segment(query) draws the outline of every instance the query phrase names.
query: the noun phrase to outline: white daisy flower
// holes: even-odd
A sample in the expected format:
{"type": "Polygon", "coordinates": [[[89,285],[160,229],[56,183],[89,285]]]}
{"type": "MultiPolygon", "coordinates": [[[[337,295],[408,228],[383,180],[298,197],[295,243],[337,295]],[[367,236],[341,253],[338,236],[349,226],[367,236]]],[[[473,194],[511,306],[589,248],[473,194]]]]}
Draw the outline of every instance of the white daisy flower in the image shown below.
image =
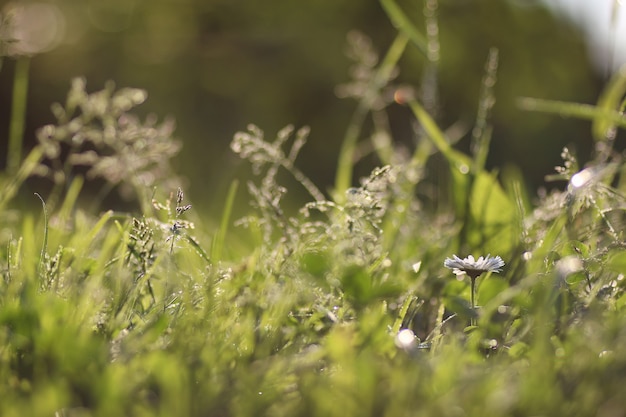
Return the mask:
{"type": "Polygon", "coordinates": [[[467,274],[472,280],[486,272],[501,272],[501,269],[505,264],[500,256],[491,257],[489,253],[486,257],[480,257],[476,260],[472,255],[462,259],[455,255],[451,258],[446,258],[443,265],[447,268],[452,269],[455,274],[460,275],[467,274]]]}
{"type": "MultiPolygon", "coordinates": [[[[480,257],[476,260],[472,255],[462,259],[455,255],[451,258],[446,258],[444,262],[445,267],[453,270],[456,275],[467,275],[470,277],[471,289],[471,309],[474,310],[476,305],[476,278],[486,272],[494,272],[498,273],[505,264],[500,256],[491,257],[489,253],[486,257],[480,257]]],[[[470,325],[475,326],[477,322],[475,317],[470,317],[470,325]]]]}

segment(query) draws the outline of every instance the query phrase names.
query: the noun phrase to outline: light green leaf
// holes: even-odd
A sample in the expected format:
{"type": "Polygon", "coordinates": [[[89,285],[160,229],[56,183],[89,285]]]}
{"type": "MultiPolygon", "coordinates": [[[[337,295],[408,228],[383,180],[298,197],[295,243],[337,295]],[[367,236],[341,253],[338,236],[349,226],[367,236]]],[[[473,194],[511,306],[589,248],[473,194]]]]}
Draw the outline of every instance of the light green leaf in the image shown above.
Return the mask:
{"type": "Polygon", "coordinates": [[[470,228],[468,232],[468,242],[473,247],[482,249],[485,253],[506,254],[513,248],[516,220],[516,207],[500,186],[495,174],[481,172],[476,175],[470,198],[470,228]]]}

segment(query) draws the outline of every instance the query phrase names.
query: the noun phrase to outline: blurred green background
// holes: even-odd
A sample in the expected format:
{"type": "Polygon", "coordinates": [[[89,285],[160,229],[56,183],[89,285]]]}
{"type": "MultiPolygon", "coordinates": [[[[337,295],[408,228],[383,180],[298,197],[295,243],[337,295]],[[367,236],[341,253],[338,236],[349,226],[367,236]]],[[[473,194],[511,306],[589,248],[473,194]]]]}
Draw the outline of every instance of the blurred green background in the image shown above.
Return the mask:
{"type": "MultiPolygon", "coordinates": [[[[309,125],[312,129],[309,141],[299,159],[299,167],[326,191],[334,180],[337,154],[356,102],[337,98],[335,86],[349,80],[350,60],[345,56],[347,32],[358,30],[370,37],[382,56],[396,33],[378,2],[357,0],[313,1],[275,0],[271,1],[237,0],[59,0],[39,3],[53,6],[52,20],[59,23],[59,32],[41,33],[54,44],[52,49],[32,56],[25,144],[32,147],[35,129],[54,120],[49,109],[51,103],[64,100],[72,77],[85,76],[89,92],[101,89],[106,80],[113,80],[118,87],[134,86],[148,90],[149,100],[140,107],[140,112],[174,117],[177,121],[177,135],[184,147],[175,163],[180,173],[188,179],[186,191],[190,199],[212,213],[220,210],[227,185],[236,177],[245,178],[249,173],[246,166],[228,149],[232,136],[251,122],[258,125],[270,139],[285,124],[309,125]]],[[[441,57],[438,70],[440,99],[438,120],[443,128],[463,120],[469,129],[458,147],[468,147],[484,66],[490,46],[499,48],[500,56],[495,108],[491,119],[494,129],[489,166],[517,165],[533,190],[542,183],[544,178],[560,160],[560,149],[570,143],[584,162],[592,148],[588,123],[521,111],[515,106],[516,97],[524,96],[594,103],[606,79],[592,70],[582,33],[572,24],[557,17],[537,1],[475,0],[440,0],[438,10],[441,57]]],[[[0,154],[5,155],[12,85],[15,61],[5,58],[0,75],[0,154]]],[[[411,50],[401,59],[399,82],[411,84],[419,91],[426,60],[417,50],[411,50]]],[[[407,108],[394,104],[388,108],[395,141],[412,148],[411,115],[407,108]]],[[[424,28],[423,1],[397,1],[423,32],[424,28]]],[[[364,175],[378,162],[368,158],[357,167],[364,175]]]]}

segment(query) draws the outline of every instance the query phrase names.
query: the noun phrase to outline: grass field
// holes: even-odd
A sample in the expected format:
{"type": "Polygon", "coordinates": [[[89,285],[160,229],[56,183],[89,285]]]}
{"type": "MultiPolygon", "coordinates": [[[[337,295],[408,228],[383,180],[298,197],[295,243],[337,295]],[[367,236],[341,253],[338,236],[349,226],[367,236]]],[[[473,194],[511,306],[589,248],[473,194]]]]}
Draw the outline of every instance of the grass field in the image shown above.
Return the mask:
{"type": "MultiPolygon", "coordinates": [[[[64,103],[52,106],[57,123],[40,128],[37,146],[21,157],[23,113],[14,112],[6,172],[0,177],[0,416],[561,416],[622,416],[626,414],[626,243],[626,207],[623,156],[613,149],[617,129],[625,127],[626,70],[616,73],[595,106],[525,98],[519,108],[591,120],[590,138],[597,149],[584,167],[566,148],[553,178],[561,190],[528,195],[521,174],[485,169],[491,135],[489,120],[497,74],[498,50],[489,51],[469,153],[464,153],[432,115],[428,102],[406,87],[393,87],[394,67],[409,46],[428,52],[436,37],[422,37],[392,0],[381,2],[398,29],[397,38],[377,61],[356,34],[354,56],[361,71],[343,90],[358,101],[353,119],[347,122],[334,188],[328,196],[298,169],[297,156],[306,145],[309,128],[290,127],[268,137],[256,125],[234,135],[231,150],[250,163],[256,176],[243,187],[235,177],[225,197],[221,219],[204,219],[186,198],[170,162],[179,150],[170,121],[140,120],[132,111],[148,98],[145,91],[111,86],[89,93],[84,79],[75,79],[64,103]],[[416,147],[410,152],[396,146],[388,125],[377,122],[371,139],[360,134],[366,119],[379,120],[390,101],[407,106],[416,120],[416,147]],[[360,144],[367,142],[381,164],[366,178],[353,179],[354,157],[360,144]],[[110,211],[102,202],[113,191],[137,203],[135,212],[110,211]],[[310,195],[310,201],[294,211],[282,179],[295,183],[310,195]],[[33,176],[50,179],[45,192],[26,196],[24,184],[33,176]],[[453,255],[501,257],[485,265],[450,263],[453,255]],[[240,219],[233,216],[236,194],[250,195],[249,215],[240,219]]],[[[26,88],[17,82],[13,111],[24,107],[19,98],[26,88]]]]}

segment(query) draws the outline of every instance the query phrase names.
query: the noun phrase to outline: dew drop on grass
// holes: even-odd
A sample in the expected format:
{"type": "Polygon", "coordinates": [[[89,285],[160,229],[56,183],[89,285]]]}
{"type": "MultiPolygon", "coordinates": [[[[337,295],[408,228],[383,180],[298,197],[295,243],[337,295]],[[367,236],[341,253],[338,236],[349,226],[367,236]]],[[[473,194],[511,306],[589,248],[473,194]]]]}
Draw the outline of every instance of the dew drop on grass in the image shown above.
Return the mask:
{"type": "Polygon", "coordinates": [[[593,171],[590,169],[585,169],[581,171],[572,176],[570,180],[570,184],[575,188],[579,188],[582,187],[588,183],[593,177],[593,171]]]}
{"type": "Polygon", "coordinates": [[[409,350],[413,348],[417,342],[416,337],[413,331],[409,329],[402,329],[397,335],[395,339],[395,343],[398,348],[406,350],[409,350]]]}

